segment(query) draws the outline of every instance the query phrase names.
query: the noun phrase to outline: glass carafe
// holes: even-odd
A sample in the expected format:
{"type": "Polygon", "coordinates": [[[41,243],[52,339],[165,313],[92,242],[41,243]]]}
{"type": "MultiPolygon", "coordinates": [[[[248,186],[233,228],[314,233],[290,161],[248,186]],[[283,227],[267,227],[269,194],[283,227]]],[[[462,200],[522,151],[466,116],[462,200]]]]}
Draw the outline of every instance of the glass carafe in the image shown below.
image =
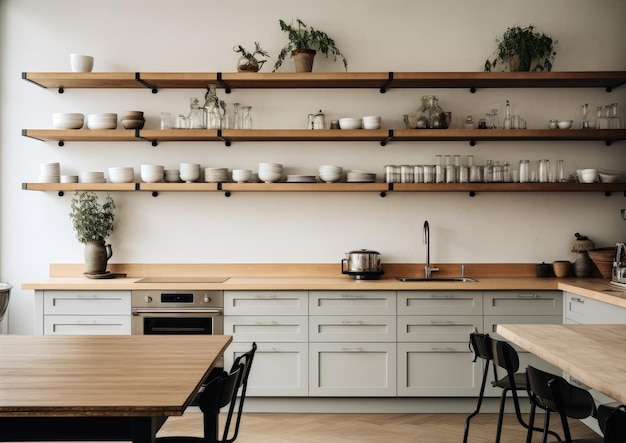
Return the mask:
{"type": "Polygon", "coordinates": [[[432,97],[428,96],[423,96],[421,100],[421,104],[418,108],[415,114],[416,122],[415,127],[418,129],[426,129],[430,127],[430,118],[432,110],[432,97]]]}
{"type": "Polygon", "coordinates": [[[438,99],[434,96],[430,98],[432,104],[430,110],[429,124],[429,128],[436,129],[440,129],[446,127],[446,119],[445,114],[443,110],[438,103],[438,99]]]}
{"type": "Polygon", "coordinates": [[[196,97],[192,97],[190,100],[190,112],[187,118],[187,127],[190,129],[206,129],[206,116],[205,109],[201,108],[199,99],[196,97]]]}

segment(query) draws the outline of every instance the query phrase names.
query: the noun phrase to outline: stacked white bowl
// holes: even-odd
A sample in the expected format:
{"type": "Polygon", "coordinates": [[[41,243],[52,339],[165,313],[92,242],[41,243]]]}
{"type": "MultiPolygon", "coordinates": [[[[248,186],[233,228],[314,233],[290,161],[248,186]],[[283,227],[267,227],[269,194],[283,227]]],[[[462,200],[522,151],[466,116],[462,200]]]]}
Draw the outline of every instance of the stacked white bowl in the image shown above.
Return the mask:
{"type": "Polygon", "coordinates": [[[178,169],[165,169],[164,171],[165,181],[171,183],[175,183],[180,181],[181,180],[180,175],[180,173],[178,169]]]}
{"type": "Polygon", "coordinates": [[[78,113],[53,113],[52,118],[53,127],[57,129],[79,129],[83,127],[85,118],[84,114],[78,113]]]}
{"type": "Polygon", "coordinates": [[[78,183],[79,179],[80,178],[76,175],[61,175],[60,180],[61,183],[78,183]]]}
{"type": "Polygon", "coordinates": [[[342,174],[342,167],[338,166],[330,165],[321,165],[319,168],[319,177],[321,181],[329,183],[337,182],[341,180],[342,174]]]}
{"type": "Polygon", "coordinates": [[[283,165],[276,163],[258,163],[258,177],[260,181],[267,183],[272,183],[278,181],[282,178],[283,165]]]}
{"type": "Polygon", "coordinates": [[[375,182],[376,178],[376,174],[358,170],[352,170],[347,172],[347,181],[355,183],[366,183],[375,182]]]}
{"type": "Polygon", "coordinates": [[[60,183],[60,165],[57,161],[52,163],[44,163],[40,164],[40,170],[39,181],[45,183],[60,183]]]}
{"type": "Polygon", "coordinates": [[[149,183],[157,183],[162,181],[164,176],[164,165],[157,165],[143,164],[140,168],[141,173],[141,178],[144,182],[149,183]]]}
{"type": "Polygon", "coordinates": [[[80,182],[83,183],[105,183],[106,181],[105,177],[104,172],[100,171],[95,171],[91,172],[81,172],[80,175],[80,182]]]}
{"type": "Polygon", "coordinates": [[[142,129],[145,123],[145,119],[142,111],[128,111],[121,115],[122,126],[123,125],[125,129],[142,129]]]}
{"type": "Polygon", "coordinates": [[[232,180],[235,182],[239,183],[243,183],[247,182],[251,179],[252,175],[252,171],[248,169],[233,169],[232,172],[232,180]]]}
{"type": "Polygon", "coordinates": [[[117,113],[102,113],[100,114],[92,114],[88,115],[87,120],[87,127],[92,130],[111,129],[116,129],[117,125],[117,113]]]}
{"type": "Polygon", "coordinates": [[[340,117],[339,122],[340,129],[348,130],[361,129],[362,125],[362,119],[360,118],[341,118],[340,117]]]}
{"type": "Polygon", "coordinates": [[[109,182],[114,183],[133,183],[135,178],[134,173],[134,167],[109,167],[108,170],[109,182]]]}
{"type": "Polygon", "coordinates": [[[228,181],[228,168],[218,168],[206,167],[204,170],[204,176],[205,182],[210,183],[222,183],[228,181]]]}
{"type": "Polygon", "coordinates": [[[180,179],[185,182],[190,183],[194,182],[198,180],[200,176],[200,164],[190,163],[180,163],[179,168],[180,179]]]}
{"type": "Polygon", "coordinates": [[[369,129],[371,130],[376,129],[380,129],[381,127],[381,117],[379,116],[366,116],[362,118],[362,125],[363,129],[369,129]]]}

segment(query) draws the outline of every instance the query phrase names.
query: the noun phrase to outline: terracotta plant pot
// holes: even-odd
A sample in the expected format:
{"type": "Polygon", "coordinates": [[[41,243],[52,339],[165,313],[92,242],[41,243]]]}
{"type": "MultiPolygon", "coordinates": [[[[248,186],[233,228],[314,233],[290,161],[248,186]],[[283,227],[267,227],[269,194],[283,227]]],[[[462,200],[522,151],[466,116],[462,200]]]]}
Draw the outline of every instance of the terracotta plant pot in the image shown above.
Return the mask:
{"type": "Polygon", "coordinates": [[[316,50],[302,49],[297,49],[292,51],[292,56],[294,60],[296,72],[312,72],[314,58],[316,54],[316,50]]]}

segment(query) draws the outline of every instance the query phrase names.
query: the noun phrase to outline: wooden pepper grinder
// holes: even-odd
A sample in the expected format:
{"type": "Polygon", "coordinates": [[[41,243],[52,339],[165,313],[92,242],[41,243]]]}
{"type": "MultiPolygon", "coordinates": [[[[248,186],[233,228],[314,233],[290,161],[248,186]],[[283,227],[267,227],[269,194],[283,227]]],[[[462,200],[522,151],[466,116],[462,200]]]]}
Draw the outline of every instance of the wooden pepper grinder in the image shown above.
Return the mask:
{"type": "Polygon", "coordinates": [[[585,236],[580,235],[579,233],[575,233],[576,240],[573,241],[571,245],[571,251],[577,253],[577,258],[574,264],[574,275],[577,277],[590,277],[593,271],[594,266],[587,252],[589,250],[594,249],[594,243],[585,236]]]}

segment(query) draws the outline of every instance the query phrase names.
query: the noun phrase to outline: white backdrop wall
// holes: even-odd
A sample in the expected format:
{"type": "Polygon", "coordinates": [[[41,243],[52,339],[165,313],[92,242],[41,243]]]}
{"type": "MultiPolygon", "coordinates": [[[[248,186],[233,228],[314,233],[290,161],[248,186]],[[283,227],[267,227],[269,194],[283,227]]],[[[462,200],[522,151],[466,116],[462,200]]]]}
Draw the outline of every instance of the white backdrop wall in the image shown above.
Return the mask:
{"type": "MultiPolygon", "coordinates": [[[[32,333],[32,293],[18,289],[22,282],[47,278],[49,262],[81,263],[83,246],[76,241],[68,215],[71,195],[21,191],[21,182],[38,181],[39,163],[59,161],[65,174],[152,163],[174,168],[181,162],[197,162],[205,166],[255,169],[260,160],[284,163],[288,173],[314,173],[321,163],[381,173],[385,164],[433,164],[436,153],[466,156],[472,153],[480,164],[488,159],[515,164],[521,159],[564,159],[568,170],[589,167],[626,170],[626,149],[623,141],[607,148],[602,142],[486,142],[470,148],[466,142],[392,143],[383,149],[376,143],[236,143],[228,148],[219,143],[162,143],[153,148],[149,143],[68,143],[63,147],[22,137],[22,128],[50,128],[52,112],[118,112],[141,109],[147,116],[146,128],[157,128],[160,112],[187,113],[189,96],[203,97],[204,90],[91,90],[69,89],[62,95],[21,80],[22,71],[69,71],[69,53],[83,53],[95,56],[94,71],[233,72],[238,57],[231,48],[238,43],[250,49],[257,40],[272,56],[263,71],[269,71],[286,39],[277,22],[298,17],[331,35],[348,58],[349,71],[479,71],[495,47],[495,37],[512,25],[534,24],[559,40],[554,70],[626,70],[626,3],[621,0],[473,0],[449,0],[442,5],[424,0],[345,0],[341,1],[245,0],[214,1],[116,0],[0,0],[0,212],[0,278],[15,285],[10,308],[10,333],[32,333]]],[[[425,219],[430,221],[433,262],[538,262],[574,258],[568,248],[575,231],[589,236],[601,247],[626,239],[626,224],[618,214],[626,203],[623,195],[542,193],[538,194],[436,194],[392,193],[383,199],[375,193],[292,194],[288,193],[236,193],[226,199],[222,193],[163,193],[155,199],[148,193],[112,193],[118,206],[116,231],[110,239],[115,253],[111,262],[200,263],[338,263],[346,251],[368,247],[382,252],[384,262],[423,263],[422,226],[425,219]]],[[[422,95],[437,95],[443,108],[453,112],[453,126],[459,127],[469,113],[477,119],[494,107],[503,115],[505,100],[511,100],[513,112],[526,117],[530,128],[544,128],[551,117],[580,121],[580,106],[618,102],[626,112],[626,87],[608,94],[601,89],[507,90],[391,90],[384,95],[374,90],[235,90],[230,94],[217,90],[221,99],[253,106],[255,128],[301,128],[309,113],[322,109],[329,120],[343,116],[382,115],[385,128],[402,128],[402,114],[415,110],[422,95]]],[[[317,57],[314,71],[340,71],[343,65],[317,57]]],[[[294,69],[291,60],[280,71],[294,69]]]]}

